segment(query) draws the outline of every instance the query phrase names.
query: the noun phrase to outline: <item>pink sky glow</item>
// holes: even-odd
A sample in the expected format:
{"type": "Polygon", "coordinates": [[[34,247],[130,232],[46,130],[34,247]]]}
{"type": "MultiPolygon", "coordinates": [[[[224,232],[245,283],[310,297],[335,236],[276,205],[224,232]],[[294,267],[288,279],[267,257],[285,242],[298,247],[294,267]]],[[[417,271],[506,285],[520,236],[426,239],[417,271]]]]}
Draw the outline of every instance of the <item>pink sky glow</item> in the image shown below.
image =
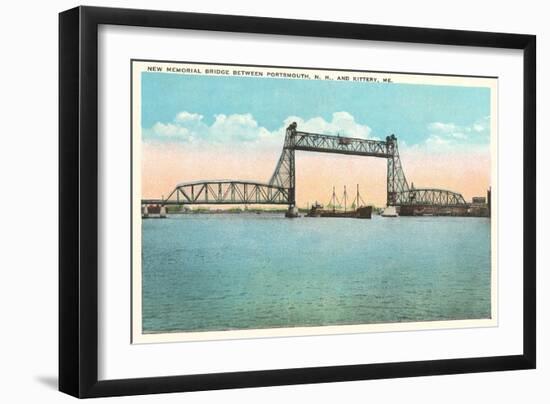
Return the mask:
{"type": "MultiPolygon", "coordinates": [[[[240,179],[267,182],[272,174],[280,154],[280,150],[270,148],[261,150],[237,150],[233,148],[212,147],[198,148],[170,143],[142,143],[142,198],[155,198],[166,197],[177,183],[196,180],[217,179],[240,179]]],[[[328,203],[334,185],[339,198],[342,194],[344,185],[347,186],[350,204],[355,194],[356,184],[359,184],[361,196],[366,203],[384,207],[386,198],[386,163],[384,159],[302,152],[296,152],[296,181],[297,203],[300,208],[317,201],[324,204],[328,203]]],[[[422,147],[401,147],[400,151],[402,164],[409,184],[414,183],[416,188],[428,187],[448,189],[462,194],[469,202],[473,196],[485,196],[490,184],[490,155],[486,149],[456,150],[447,149],[435,152],[422,147]]]]}

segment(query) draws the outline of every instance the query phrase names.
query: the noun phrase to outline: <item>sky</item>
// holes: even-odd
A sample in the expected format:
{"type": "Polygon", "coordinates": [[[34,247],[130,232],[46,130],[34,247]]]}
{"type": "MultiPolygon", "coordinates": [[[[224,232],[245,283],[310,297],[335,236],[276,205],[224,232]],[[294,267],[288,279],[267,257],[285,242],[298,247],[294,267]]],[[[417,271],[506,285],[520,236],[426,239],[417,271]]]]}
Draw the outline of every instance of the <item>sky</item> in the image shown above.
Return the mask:
{"type": "MultiPolygon", "coordinates": [[[[142,196],[157,198],[170,192],[176,183],[202,179],[245,179],[268,182],[282,149],[285,128],[293,121],[298,122],[298,130],[355,137],[382,139],[393,132],[398,139],[401,158],[408,181],[418,187],[438,187],[462,193],[467,199],[485,193],[490,184],[490,88],[308,80],[223,76],[206,76],[143,72],[141,77],[142,93],[142,196]]],[[[298,207],[316,201],[327,203],[334,185],[340,195],[345,185],[353,191],[358,183],[363,199],[378,206],[385,204],[386,161],[382,159],[303,152],[296,152],[298,207]]]]}

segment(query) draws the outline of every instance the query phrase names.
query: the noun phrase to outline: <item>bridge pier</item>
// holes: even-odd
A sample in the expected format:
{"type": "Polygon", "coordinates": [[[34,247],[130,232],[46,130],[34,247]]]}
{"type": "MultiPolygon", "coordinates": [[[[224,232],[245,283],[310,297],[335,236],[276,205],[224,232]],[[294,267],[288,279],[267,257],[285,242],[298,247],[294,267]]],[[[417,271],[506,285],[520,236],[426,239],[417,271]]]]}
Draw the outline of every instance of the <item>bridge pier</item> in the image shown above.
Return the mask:
{"type": "Polygon", "coordinates": [[[286,218],[296,218],[300,216],[299,213],[298,209],[294,206],[293,205],[289,205],[289,207],[285,215],[286,218]]]}
{"type": "Polygon", "coordinates": [[[150,206],[147,204],[142,204],[141,207],[141,215],[142,219],[149,218],[166,218],[167,216],[167,209],[165,205],[162,205],[150,206]]]}

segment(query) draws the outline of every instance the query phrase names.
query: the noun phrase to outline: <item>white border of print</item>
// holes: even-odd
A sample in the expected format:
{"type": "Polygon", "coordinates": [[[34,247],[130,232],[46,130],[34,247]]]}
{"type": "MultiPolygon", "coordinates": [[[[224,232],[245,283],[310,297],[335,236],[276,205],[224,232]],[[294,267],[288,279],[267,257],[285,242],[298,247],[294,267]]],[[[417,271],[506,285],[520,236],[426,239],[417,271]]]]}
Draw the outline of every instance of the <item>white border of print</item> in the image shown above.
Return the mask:
{"type": "Polygon", "coordinates": [[[100,379],[111,379],[238,371],[472,357],[521,354],[523,349],[522,326],[522,272],[522,244],[515,241],[522,228],[523,217],[514,213],[524,208],[521,193],[515,191],[523,189],[523,173],[513,164],[499,166],[500,183],[498,188],[499,229],[498,327],[473,328],[278,338],[263,338],[159,344],[130,344],[130,215],[121,213],[116,207],[126,206],[130,196],[130,107],[127,96],[130,92],[129,59],[188,60],[263,65],[280,65],[289,60],[296,66],[312,66],[360,70],[430,72],[499,77],[499,138],[498,153],[501,161],[513,161],[522,151],[522,142],[513,141],[523,132],[522,101],[522,82],[523,64],[521,51],[423,45],[406,45],[377,42],[220,33],[159,29],[101,26],[99,30],[99,176],[100,180],[99,217],[99,296],[98,375],[100,379]]]}

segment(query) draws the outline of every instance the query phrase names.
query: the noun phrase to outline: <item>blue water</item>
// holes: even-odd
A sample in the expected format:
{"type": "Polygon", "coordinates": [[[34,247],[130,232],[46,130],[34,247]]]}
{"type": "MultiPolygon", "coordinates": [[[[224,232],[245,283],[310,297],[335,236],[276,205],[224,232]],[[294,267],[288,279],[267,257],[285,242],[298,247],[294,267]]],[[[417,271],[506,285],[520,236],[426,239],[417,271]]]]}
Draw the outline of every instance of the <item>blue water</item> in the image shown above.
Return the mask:
{"type": "Polygon", "coordinates": [[[490,259],[490,220],[486,218],[458,217],[414,217],[384,218],[376,216],[371,220],[335,218],[311,218],[287,219],[280,214],[201,214],[175,215],[163,220],[144,220],[142,228],[142,306],[143,332],[197,331],[422,321],[491,318],[490,289],[491,280],[490,259]]]}

